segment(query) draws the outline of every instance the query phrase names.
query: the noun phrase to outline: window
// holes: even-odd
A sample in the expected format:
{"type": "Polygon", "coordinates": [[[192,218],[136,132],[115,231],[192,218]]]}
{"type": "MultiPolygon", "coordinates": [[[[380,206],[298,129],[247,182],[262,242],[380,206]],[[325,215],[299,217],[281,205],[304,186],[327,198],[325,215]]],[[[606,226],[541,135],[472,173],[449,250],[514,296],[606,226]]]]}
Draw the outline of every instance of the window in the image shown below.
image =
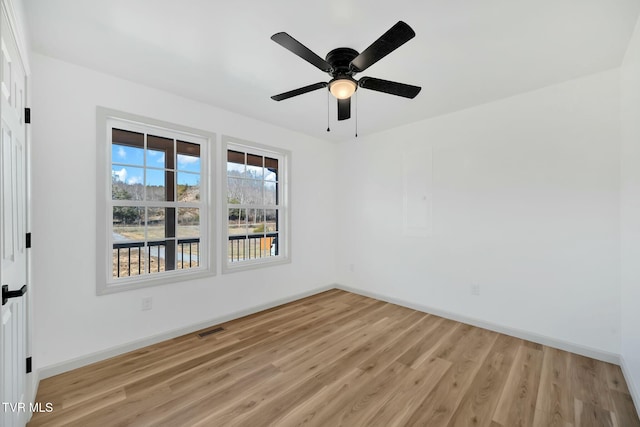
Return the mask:
{"type": "Polygon", "coordinates": [[[213,230],[211,218],[210,175],[213,134],[98,108],[98,134],[103,136],[103,142],[99,142],[98,175],[98,293],[103,293],[177,281],[213,273],[211,234],[213,230]]]}
{"type": "Polygon", "coordinates": [[[226,157],[226,213],[227,223],[225,228],[226,236],[226,252],[223,264],[225,272],[289,261],[287,166],[290,156],[288,152],[224,137],[226,157]]]}

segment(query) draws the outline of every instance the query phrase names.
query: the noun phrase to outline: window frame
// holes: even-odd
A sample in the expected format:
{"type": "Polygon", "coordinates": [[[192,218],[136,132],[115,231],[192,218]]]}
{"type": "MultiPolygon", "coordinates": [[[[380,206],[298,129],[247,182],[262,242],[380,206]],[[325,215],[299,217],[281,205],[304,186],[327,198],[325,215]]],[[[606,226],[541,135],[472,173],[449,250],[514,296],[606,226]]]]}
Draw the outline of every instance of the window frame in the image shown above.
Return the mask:
{"type": "Polygon", "coordinates": [[[222,135],[222,155],[224,160],[221,164],[221,175],[222,189],[221,194],[223,210],[220,217],[222,221],[222,245],[221,254],[223,274],[291,263],[291,234],[290,219],[291,215],[290,194],[290,179],[291,151],[257,143],[229,136],[222,135]],[[257,258],[235,262],[229,261],[229,245],[228,218],[229,208],[233,209],[234,205],[228,203],[228,196],[227,159],[229,150],[239,151],[278,159],[278,192],[279,200],[277,205],[279,213],[278,218],[278,255],[262,258],[257,258]]]}
{"type": "MultiPolygon", "coordinates": [[[[215,169],[216,135],[210,132],[98,106],[96,110],[97,125],[96,176],[96,293],[100,295],[184,281],[216,275],[216,227],[214,222],[215,208],[215,183],[213,171],[215,169]],[[201,177],[200,182],[200,208],[205,212],[200,214],[200,248],[199,259],[200,265],[194,268],[165,271],[159,274],[146,274],[113,279],[113,235],[111,182],[112,178],[112,139],[111,130],[117,123],[126,130],[150,133],[191,142],[196,141],[200,146],[201,177]]],[[[177,201],[160,203],[176,203],[175,208],[180,208],[177,201]]]]}

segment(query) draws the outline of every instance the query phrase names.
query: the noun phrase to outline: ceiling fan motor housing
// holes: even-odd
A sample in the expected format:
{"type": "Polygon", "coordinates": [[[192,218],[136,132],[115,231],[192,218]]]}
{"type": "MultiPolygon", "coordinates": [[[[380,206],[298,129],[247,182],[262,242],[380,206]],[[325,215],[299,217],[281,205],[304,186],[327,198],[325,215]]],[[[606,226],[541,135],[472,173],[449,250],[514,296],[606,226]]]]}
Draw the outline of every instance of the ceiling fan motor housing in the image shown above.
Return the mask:
{"type": "Polygon", "coordinates": [[[342,76],[350,76],[356,73],[352,68],[351,70],[350,64],[354,58],[355,58],[360,54],[355,50],[350,48],[342,47],[331,50],[326,57],[326,62],[330,64],[332,68],[331,75],[335,78],[342,76]]]}

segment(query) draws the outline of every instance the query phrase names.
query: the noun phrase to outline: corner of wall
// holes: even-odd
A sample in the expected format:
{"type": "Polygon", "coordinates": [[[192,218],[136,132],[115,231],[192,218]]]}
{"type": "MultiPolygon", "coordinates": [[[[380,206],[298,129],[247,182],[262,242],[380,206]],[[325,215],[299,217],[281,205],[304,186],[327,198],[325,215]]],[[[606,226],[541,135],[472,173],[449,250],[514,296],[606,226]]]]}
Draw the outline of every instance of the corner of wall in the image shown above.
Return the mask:
{"type": "Polygon", "coordinates": [[[630,394],[637,411],[640,406],[640,392],[629,367],[625,359],[624,355],[620,355],[620,366],[628,388],[630,394]]]}

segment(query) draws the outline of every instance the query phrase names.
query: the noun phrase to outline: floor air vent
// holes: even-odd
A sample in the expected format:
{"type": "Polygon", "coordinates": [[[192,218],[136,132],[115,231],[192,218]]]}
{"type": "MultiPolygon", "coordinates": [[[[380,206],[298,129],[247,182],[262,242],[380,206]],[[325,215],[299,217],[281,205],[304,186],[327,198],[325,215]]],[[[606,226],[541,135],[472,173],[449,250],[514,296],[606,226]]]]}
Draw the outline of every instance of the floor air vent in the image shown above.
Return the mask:
{"type": "Polygon", "coordinates": [[[225,330],[223,327],[218,327],[200,333],[197,335],[201,338],[203,338],[205,337],[216,333],[221,332],[225,330]]]}

